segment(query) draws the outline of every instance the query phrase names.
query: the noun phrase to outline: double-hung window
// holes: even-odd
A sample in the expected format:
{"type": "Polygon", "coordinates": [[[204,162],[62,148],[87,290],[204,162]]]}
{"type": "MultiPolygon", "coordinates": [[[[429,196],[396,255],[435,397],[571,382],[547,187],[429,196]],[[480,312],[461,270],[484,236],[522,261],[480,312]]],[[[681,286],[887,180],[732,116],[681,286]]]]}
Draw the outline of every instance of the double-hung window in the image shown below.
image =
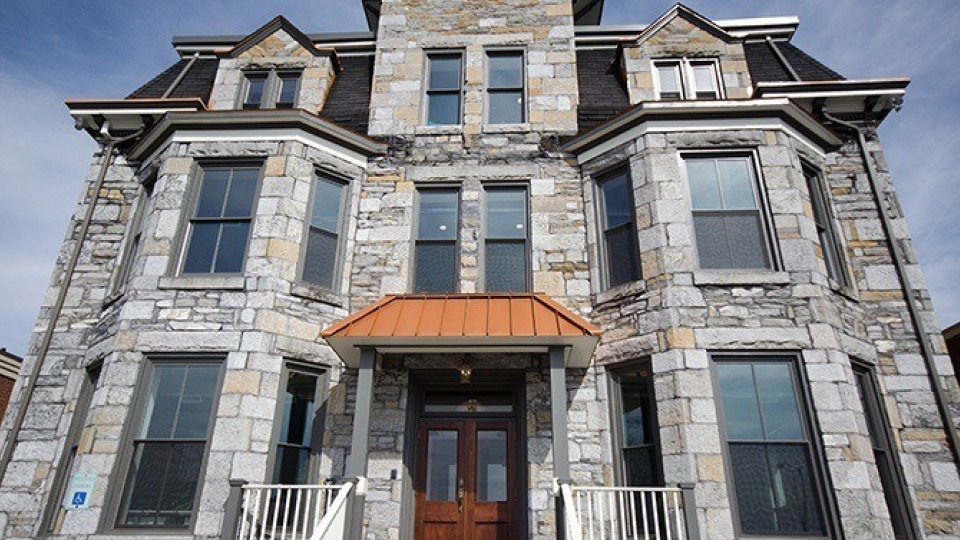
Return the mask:
{"type": "Polygon", "coordinates": [[[675,59],[654,60],[653,64],[657,98],[661,100],[716,100],[722,97],[718,63],[713,59],[696,59],[681,58],[675,59]]]}
{"type": "Polygon", "coordinates": [[[804,166],[803,169],[810,198],[813,215],[828,276],[842,286],[847,284],[841,247],[838,236],[834,227],[826,189],[821,175],[810,167],[804,166]]]}
{"type": "Polygon", "coordinates": [[[725,157],[695,158],[689,157],[685,159],[690,192],[694,227],[700,267],[704,269],[763,269],[772,267],[772,258],[757,189],[757,182],[750,156],[727,156],[725,157]]]}
{"type": "Polygon", "coordinates": [[[806,415],[794,357],[714,357],[724,421],[725,441],[741,534],[767,536],[800,535],[811,537],[825,537],[828,533],[823,486],[814,444],[815,438],[806,415]]]}
{"type": "Polygon", "coordinates": [[[302,272],[302,279],[306,282],[333,289],[337,273],[337,265],[345,196],[347,184],[338,180],[318,174],[315,178],[302,272]]]}
{"type": "Polygon", "coordinates": [[[484,269],[485,291],[490,292],[514,292],[527,291],[529,287],[528,235],[527,190],[525,186],[486,186],[485,190],[484,211],[484,269]]]}
{"type": "Polygon", "coordinates": [[[639,279],[639,272],[636,246],[637,242],[634,217],[634,208],[629,169],[624,168],[599,178],[597,182],[599,195],[602,235],[602,251],[606,269],[607,286],[611,287],[639,279]]]}
{"type": "Polygon", "coordinates": [[[150,362],[146,386],[148,392],[139,409],[139,415],[132,439],[132,454],[126,474],[126,480],[117,520],[117,527],[166,528],[188,528],[192,520],[210,429],[215,413],[215,402],[220,384],[221,362],[172,362],[150,362]]]}
{"type": "Polygon", "coordinates": [[[153,182],[149,181],[141,186],[139,197],[138,197],[129,239],[121,263],[121,269],[117,279],[115,288],[119,290],[126,285],[131,276],[133,266],[139,254],[142,241],[142,236],[148,213],[148,204],[153,192],[153,182]]]}
{"type": "Polygon", "coordinates": [[[457,263],[458,259],[457,250],[459,191],[454,188],[425,188],[418,191],[418,221],[414,259],[415,264],[414,291],[419,292],[455,292],[457,288],[457,263]]]}
{"type": "Polygon", "coordinates": [[[296,485],[316,483],[316,479],[311,477],[312,458],[318,455],[321,438],[322,419],[319,412],[322,373],[294,365],[288,365],[285,389],[282,395],[280,431],[276,442],[273,484],[296,485]]]}
{"type": "Polygon", "coordinates": [[[658,432],[652,374],[649,361],[612,372],[612,387],[616,395],[614,402],[614,416],[619,418],[619,424],[615,426],[616,446],[619,450],[619,465],[623,484],[632,487],[650,487],[659,485],[662,481],[660,469],[658,442],[658,432]]]}
{"type": "Polygon", "coordinates": [[[301,75],[300,71],[288,71],[266,70],[244,72],[244,81],[241,104],[244,109],[287,108],[292,108],[296,106],[301,75]]]}
{"type": "Polygon", "coordinates": [[[462,73],[463,55],[458,52],[445,52],[427,54],[427,73],[426,106],[427,116],[426,120],[428,125],[457,125],[462,123],[462,114],[461,105],[463,77],[462,73]]]}
{"type": "Polygon", "coordinates": [[[487,56],[487,122],[491,124],[506,124],[523,123],[525,119],[525,86],[524,53],[520,51],[488,51],[487,56]]]}
{"type": "Polygon", "coordinates": [[[239,273],[243,270],[254,211],[256,195],[259,183],[260,169],[256,167],[204,167],[202,173],[194,210],[189,223],[182,273],[193,274],[239,273]]]}

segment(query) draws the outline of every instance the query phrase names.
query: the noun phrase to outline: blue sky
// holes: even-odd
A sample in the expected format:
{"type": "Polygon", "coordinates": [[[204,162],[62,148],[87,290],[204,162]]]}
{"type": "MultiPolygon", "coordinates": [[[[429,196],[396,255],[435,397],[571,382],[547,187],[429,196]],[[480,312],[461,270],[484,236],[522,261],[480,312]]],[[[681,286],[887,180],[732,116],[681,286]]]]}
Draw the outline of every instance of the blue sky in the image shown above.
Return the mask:
{"type": "MultiPolygon", "coordinates": [[[[0,261],[0,346],[23,354],[72,212],[75,207],[94,145],[87,135],[75,131],[63,102],[68,97],[122,97],[177,60],[169,41],[174,34],[246,34],[281,13],[306,32],[365,30],[359,0],[280,1],[223,0],[205,1],[165,0],[159,2],[23,0],[0,2],[0,261]]],[[[960,257],[960,212],[952,212],[960,203],[959,168],[950,161],[960,155],[960,138],[955,133],[960,122],[960,3],[955,0],[726,0],[690,0],[687,4],[712,19],[798,14],[802,22],[794,43],[849,78],[908,76],[913,79],[903,112],[889,116],[880,133],[942,326],[960,320],[960,290],[956,287],[960,257]]],[[[607,0],[603,24],[649,23],[674,3],[663,0],[607,0]]]]}

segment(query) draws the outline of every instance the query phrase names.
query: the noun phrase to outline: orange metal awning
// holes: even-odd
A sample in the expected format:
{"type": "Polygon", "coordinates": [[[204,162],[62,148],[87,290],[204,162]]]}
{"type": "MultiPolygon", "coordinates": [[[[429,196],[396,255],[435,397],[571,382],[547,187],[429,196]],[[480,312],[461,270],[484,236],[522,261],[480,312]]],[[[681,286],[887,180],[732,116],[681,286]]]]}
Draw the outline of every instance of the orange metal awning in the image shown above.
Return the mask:
{"type": "Polygon", "coordinates": [[[533,293],[507,294],[391,295],[351,315],[323,331],[322,335],[348,366],[354,367],[359,363],[360,348],[374,348],[382,352],[408,353],[521,352],[545,352],[549,346],[567,346],[571,350],[566,362],[569,367],[584,367],[588,365],[601,331],[596,327],[545,295],[533,293]]]}

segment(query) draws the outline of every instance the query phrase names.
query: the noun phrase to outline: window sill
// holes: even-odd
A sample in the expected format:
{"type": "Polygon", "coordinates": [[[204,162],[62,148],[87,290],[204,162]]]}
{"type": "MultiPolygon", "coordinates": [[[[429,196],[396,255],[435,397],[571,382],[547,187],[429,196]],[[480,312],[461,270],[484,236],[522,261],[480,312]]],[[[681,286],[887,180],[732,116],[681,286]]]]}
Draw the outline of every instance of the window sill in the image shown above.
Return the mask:
{"type": "Polygon", "coordinates": [[[127,539],[134,535],[138,537],[148,537],[152,540],[192,540],[195,538],[193,535],[181,533],[173,533],[168,530],[144,529],[119,529],[112,531],[88,536],[89,540],[110,540],[127,539]]]}
{"type": "Polygon", "coordinates": [[[531,131],[531,124],[527,123],[513,123],[509,124],[482,124],[481,129],[482,133],[498,134],[519,133],[527,133],[531,131]]]}
{"type": "Polygon", "coordinates": [[[699,270],[694,272],[694,284],[699,286],[704,285],[728,285],[732,286],[749,285],[785,285],[790,284],[790,277],[787,272],[768,270],[749,269],[741,270],[699,270]]]}
{"type": "Polygon", "coordinates": [[[623,298],[640,294],[647,292],[646,282],[641,279],[612,287],[602,292],[596,294],[594,299],[595,305],[603,305],[623,298]]]}
{"type": "Polygon", "coordinates": [[[179,276],[159,278],[158,289],[163,290],[207,290],[211,289],[222,290],[230,290],[241,291],[245,289],[245,277],[237,275],[222,276],[210,275],[183,275],[179,276]]]}
{"type": "Polygon", "coordinates": [[[309,300],[311,300],[337,307],[344,307],[344,298],[328,288],[304,282],[293,283],[291,290],[291,295],[309,300]]]}
{"type": "Polygon", "coordinates": [[[463,132],[463,124],[458,124],[456,125],[420,125],[415,127],[414,130],[415,135],[461,135],[463,132]]]}

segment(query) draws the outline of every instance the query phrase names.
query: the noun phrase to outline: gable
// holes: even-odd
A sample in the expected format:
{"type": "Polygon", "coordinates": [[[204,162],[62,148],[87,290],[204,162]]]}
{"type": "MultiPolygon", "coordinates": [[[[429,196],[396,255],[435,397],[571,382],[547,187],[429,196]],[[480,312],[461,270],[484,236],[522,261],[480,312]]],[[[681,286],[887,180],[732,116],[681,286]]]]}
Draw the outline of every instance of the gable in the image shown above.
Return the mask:
{"type": "Polygon", "coordinates": [[[288,57],[310,57],[315,55],[308,50],[283,29],[280,29],[267,36],[238,55],[237,58],[265,58],[288,57]]]}
{"type": "Polygon", "coordinates": [[[695,18],[680,12],[650,33],[638,40],[651,55],[674,56],[714,56],[723,55],[727,49],[727,41],[712,28],[695,18]]]}

